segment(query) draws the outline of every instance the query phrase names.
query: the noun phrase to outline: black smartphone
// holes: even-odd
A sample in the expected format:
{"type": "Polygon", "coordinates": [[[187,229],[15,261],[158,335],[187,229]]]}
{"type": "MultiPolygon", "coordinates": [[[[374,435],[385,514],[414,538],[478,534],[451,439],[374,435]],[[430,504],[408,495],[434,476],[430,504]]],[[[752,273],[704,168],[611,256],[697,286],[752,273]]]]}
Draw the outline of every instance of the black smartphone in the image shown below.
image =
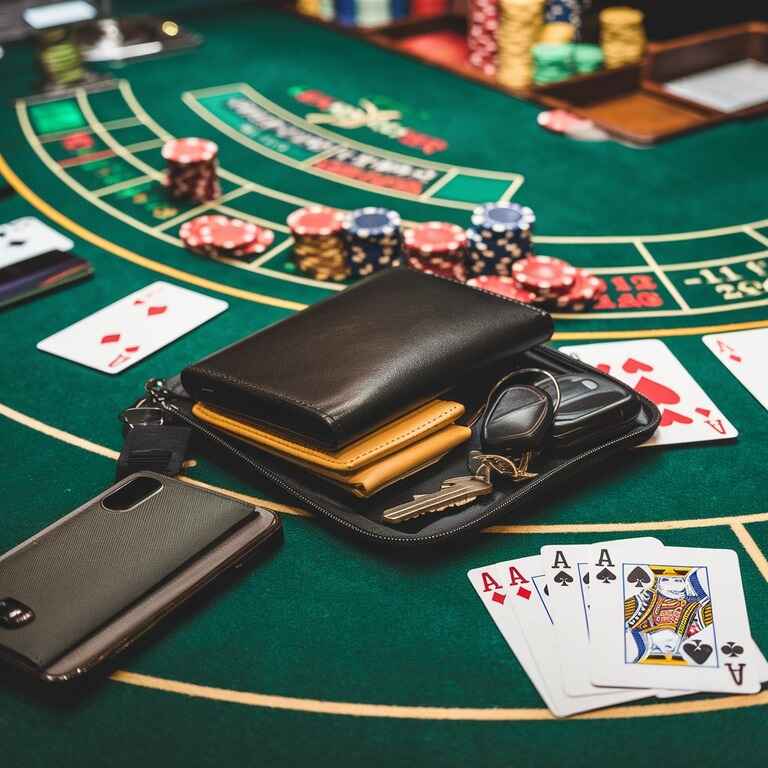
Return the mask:
{"type": "Polygon", "coordinates": [[[62,681],[76,677],[121,650],[223,571],[238,564],[282,530],[275,513],[176,479],[149,472],[139,472],[124,479],[68,515],[0,557],[0,656],[47,681],[62,681]]]}
{"type": "MultiPolygon", "coordinates": [[[[555,416],[549,442],[549,450],[556,455],[570,454],[600,444],[625,431],[627,424],[634,420],[640,408],[640,402],[634,391],[611,379],[596,373],[555,375],[561,395],[560,406],[555,416]]],[[[545,390],[555,400],[555,391],[550,379],[540,379],[535,385],[545,390]]]]}

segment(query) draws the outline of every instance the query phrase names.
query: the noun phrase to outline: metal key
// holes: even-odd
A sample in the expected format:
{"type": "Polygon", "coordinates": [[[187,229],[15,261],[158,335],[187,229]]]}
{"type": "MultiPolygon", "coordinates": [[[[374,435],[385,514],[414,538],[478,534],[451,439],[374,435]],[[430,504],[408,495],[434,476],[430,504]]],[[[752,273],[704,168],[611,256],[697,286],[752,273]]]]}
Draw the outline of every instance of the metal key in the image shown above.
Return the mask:
{"type": "Polygon", "coordinates": [[[490,480],[490,469],[487,465],[483,464],[474,475],[449,478],[443,482],[439,490],[432,493],[415,495],[412,500],[386,510],[383,515],[383,520],[389,523],[398,524],[425,515],[465,505],[470,503],[480,496],[489,495],[494,488],[490,480]]]}

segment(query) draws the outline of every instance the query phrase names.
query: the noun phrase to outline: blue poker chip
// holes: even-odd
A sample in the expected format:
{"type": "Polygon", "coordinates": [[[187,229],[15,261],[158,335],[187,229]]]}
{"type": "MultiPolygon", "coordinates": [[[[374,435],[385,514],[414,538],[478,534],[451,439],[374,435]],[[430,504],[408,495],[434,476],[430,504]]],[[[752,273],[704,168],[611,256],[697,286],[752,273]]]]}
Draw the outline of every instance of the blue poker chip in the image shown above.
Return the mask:
{"type": "Polygon", "coordinates": [[[348,212],[343,224],[345,231],[354,237],[365,239],[395,236],[399,234],[401,219],[399,214],[394,210],[378,207],[366,207],[348,212]]]}
{"type": "Polygon", "coordinates": [[[482,205],[474,209],[471,219],[473,225],[480,230],[487,230],[495,234],[523,232],[530,231],[535,221],[535,216],[531,208],[514,203],[506,202],[497,202],[482,205]]]}

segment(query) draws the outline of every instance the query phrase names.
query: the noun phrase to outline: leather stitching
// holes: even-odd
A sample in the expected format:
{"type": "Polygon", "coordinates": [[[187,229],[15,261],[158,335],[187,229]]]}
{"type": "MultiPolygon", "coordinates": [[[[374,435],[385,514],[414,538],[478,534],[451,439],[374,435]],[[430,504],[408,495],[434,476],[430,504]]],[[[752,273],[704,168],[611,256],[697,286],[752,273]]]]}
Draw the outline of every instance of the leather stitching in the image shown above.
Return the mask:
{"type": "MultiPolygon", "coordinates": [[[[454,407],[447,407],[431,418],[403,433],[385,442],[378,444],[367,450],[355,455],[344,461],[329,459],[342,468],[346,464],[360,460],[389,446],[398,444],[407,438],[424,430],[444,417],[458,410],[454,407]]],[[[309,455],[323,458],[329,460],[328,455],[308,447],[302,446],[274,435],[269,435],[272,442],[285,446],[299,447],[303,456],[309,455]]],[[[216,417],[230,423],[242,426],[237,420],[215,413],[216,417]]],[[[239,436],[239,432],[234,433],[239,436]]]]}
{"type": "Polygon", "coordinates": [[[218,379],[241,385],[245,388],[261,394],[267,398],[277,402],[286,401],[293,405],[303,407],[322,419],[337,435],[341,434],[339,426],[335,419],[328,414],[320,410],[311,404],[299,399],[283,394],[278,394],[264,387],[234,376],[212,369],[205,367],[196,367],[195,370],[206,374],[212,377],[218,379]]]}

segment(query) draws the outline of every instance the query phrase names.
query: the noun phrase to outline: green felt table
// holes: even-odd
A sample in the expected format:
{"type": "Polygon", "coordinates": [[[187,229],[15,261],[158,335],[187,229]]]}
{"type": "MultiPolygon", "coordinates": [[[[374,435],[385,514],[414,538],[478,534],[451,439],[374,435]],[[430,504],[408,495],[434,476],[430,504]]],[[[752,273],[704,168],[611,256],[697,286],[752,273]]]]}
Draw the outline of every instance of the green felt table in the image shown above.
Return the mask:
{"type": "MultiPolygon", "coordinates": [[[[0,65],[3,111],[0,168],[12,191],[0,200],[0,221],[36,214],[73,238],[76,252],[93,261],[93,279],[3,311],[0,365],[2,550],[9,548],[110,484],[122,436],[116,416],[152,376],[172,374],[191,361],[345,287],[301,277],[292,266],[285,216],[307,200],[347,208],[369,205],[393,206],[408,220],[443,219],[466,225],[473,205],[491,199],[518,199],[537,211],[536,251],[595,268],[609,283],[608,297],[592,312],[557,317],[554,344],[652,337],[663,339],[741,432],[735,442],[643,451],[605,473],[590,477],[446,551],[412,557],[362,548],[299,510],[284,510],[285,545],[264,563],[181,614],[120,659],[112,675],[53,690],[8,679],[0,688],[0,741],[3,765],[14,766],[379,765],[643,765],[660,759],[684,765],[763,764],[768,741],[765,723],[768,692],[745,697],[702,696],[613,708],[563,722],[553,719],[470,589],[465,573],[471,567],[537,552],[543,544],[647,534],[674,545],[734,547],[739,553],[755,638],[768,648],[768,516],[764,488],[768,420],[763,409],[702,344],[707,331],[767,326],[768,177],[764,169],[766,121],[733,122],[646,150],[610,143],[578,143],[539,129],[534,106],[289,15],[224,7],[187,13],[181,20],[206,37],[203,48],[105,70],[114,81],[47,101],[33,95],[37,86],[33,50],[11,45],[0,65]],[[36,351],[35,342],[126,294],[161,278],[228,300],[228,312],[115,377],[36,351]],[[248,266],[206,260],[183,250],[177,228],[194,210],[165,199],[159,146],[172,135],[201,135],[219,142],[223,198],[209,207],[265,222],[276,231],[275,247],[248,266]]],[[[187,476],[236,493],[281,502],[239,475],[197,457],[187,476]]]]}

